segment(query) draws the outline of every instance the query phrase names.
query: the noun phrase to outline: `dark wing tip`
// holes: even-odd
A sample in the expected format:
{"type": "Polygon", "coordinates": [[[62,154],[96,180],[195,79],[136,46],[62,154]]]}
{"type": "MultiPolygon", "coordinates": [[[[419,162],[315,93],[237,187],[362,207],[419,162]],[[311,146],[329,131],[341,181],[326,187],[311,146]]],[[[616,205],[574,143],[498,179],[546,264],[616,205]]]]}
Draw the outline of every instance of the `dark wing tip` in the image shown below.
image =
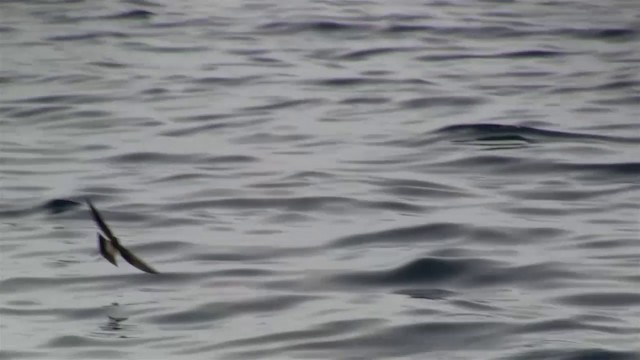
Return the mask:
{"type": "Polygon", "coordinates": [[[155,274],[160,273],[152,267],[136,256],[130,251],[121,245],[117,245],[121,255],[128,263],[137,268],[145,272],[155,274]]]}

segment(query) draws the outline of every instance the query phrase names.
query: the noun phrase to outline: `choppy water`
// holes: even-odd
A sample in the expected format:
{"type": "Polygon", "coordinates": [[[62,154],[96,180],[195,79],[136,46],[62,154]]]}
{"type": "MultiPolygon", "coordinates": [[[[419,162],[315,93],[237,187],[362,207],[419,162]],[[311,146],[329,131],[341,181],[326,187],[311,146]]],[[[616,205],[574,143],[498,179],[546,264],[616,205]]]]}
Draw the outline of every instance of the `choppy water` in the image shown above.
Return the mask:
{"type": "Polygon", "coordinates": [[[439,1],[249,2],[132,0],[128,1],[4,1],[0,3],[0,128],[2,200],[0,204],[0,359],[257,359],[640,359],[640,79],[640,7],[636,1],[439,1]],[[122,262],[117,269],[99,256],[88,209],[55,199],[80,201],[89,195],[125,244],[163,273],[145,274],[122,262]],[[110,303],[119,302],[128,319],[116,324],[106,317],[110,303]]]}

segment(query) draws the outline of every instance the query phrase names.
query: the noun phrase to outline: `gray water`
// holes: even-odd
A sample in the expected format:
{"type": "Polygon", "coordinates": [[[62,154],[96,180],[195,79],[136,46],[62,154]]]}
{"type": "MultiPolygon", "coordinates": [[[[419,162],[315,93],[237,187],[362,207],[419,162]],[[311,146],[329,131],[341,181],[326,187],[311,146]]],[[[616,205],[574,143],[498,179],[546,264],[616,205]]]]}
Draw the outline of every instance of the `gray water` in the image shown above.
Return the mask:
{"type": "Polygon", "coordinates": [[[0,359],[640,359],[640,78],[640,4],[636,1],[290,1],[0,1],[0,144],[2,152],[0,218],[0,359]],[[83,198],[90,196],[122,243],[162,273],[142,273],[121,260],[116,268],[98,254],[95,228],[83,198]],[[119,323],[107,318],[115,301],[128,319],[119,323]]]}

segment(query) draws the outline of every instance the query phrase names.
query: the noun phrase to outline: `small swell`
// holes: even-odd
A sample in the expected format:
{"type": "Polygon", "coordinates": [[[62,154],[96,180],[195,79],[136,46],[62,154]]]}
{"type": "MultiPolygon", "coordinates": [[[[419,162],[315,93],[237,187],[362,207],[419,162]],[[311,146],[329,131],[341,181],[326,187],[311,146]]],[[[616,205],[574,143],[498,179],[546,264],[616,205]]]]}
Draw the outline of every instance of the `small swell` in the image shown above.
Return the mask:
{"type": "Polygon", "coordinates": [[[61,42],[76,41],[92,40],[110,38],[128,38],[129,35],[119,32],[100,31],[96,32],[91,32],[80,34],[75,34],[52,36],[47,38],[46,40],[51,41],[57,41],[61,42]]]}
{"type": "Polygon", "coordinates": [[[461,226],[454,223],[436,223],[432,224],[404,227],[349,236],[334,241],[330,246],[339,247],[345,247],[365,245],[375,243],[390,243],[414,241],[441,241],[461,236],[464,232],[461,226]]]}
{"type": "Polygon", "coordinates": [[[152,12],[140,9],[132,10],[105,16],[101,19],[114,20],[118,20],[139,19],[148,19],[156,15],[152,12]]]}
{"type": "Polygon", "coordinates": [[[289,108],[296,107],[303,105],[318,104],[322,102],[322,100],[313,98],[315,99],[288,100],[265,105],[248,107],[244,110],[273,110],[289,108]]]}
{"type": "Polygon", "coordinates": [[[419,206],[404,202],[396,201],[370,201],[358,200],[345,197],[338,197],[321,196],[317,197],[265,198],[232,198],[213,200],[191,201],[171,204],[166,206],[166,210],[171,211],[175,211],[185,209],[207,208],[211,207],[251,209],[268,208],[278,208],[290,211],[305,211],[334,210],[338,207],[349,208],[376,209],[395,211],[422,212],[423,208],[419,206]]]}
{"type": "Polygon", "coordinates": [[[607,41],[620,40],[630,40],[636,38],[638,35],[638,31],[630,28],[601,28],[599,29],[563,29],[558,32],[562,35],[568,35],[576,38],[607,41]]]}
{"type": "Polygon", "coordinates": [[[478,258],[460,258],[427,257],[414,260],[408,263],[392,269],[376,271],[353,272],[345,273],[333,276],[332,280],[338,283],[369,286],[392,286],[412,284],[438,284],[446,282],[450,286],[493,286],[509,284],[517,284],[528,287],[551,286],[560,283],[565,280],[580,278],[580,275],[564,270],[559,264],[551,263],[539,263],[531,265],[517,266],[508,266],[496,261],[478,258]]]}
{"type": "Polygon", "coordinates": [[[252,314],[259,314],[277,311],[282,311],[299,305],[305,302],[315,299],[314,297],[285,295],[281,296],[254,298],[245,301],[227,302],[214,302],[202,305],[192,309],[150,316],[147,320],[152,323],[172,325],[189,323],[191,324],[195,323],[208,322],[230,317],[252,314]]]}
{"type": "Polygon", "coordinates": [[[564,304],[581,306],[596,307],[635,307],[640,306],[640,293],[630,292],[615,292],[602,293],[587,293],[565,296],[559,298],[556,300],[564,304]]]}
{"type": "Polygon", "coordinates": [[[83,204],[72,200],[62,199],[54,199],[49,201],[42,205],[42,208],[52,214],[57,214],[65,212],[75,208],[83,204]]]}
{"type": "Polygon", "coordinates": [[[510,357],[511,359],[518,360],[540,360],[547,359],[570,360],[640,360],[640,357],[637,352],[630,352],[618,351],[596,348],[588,348],[590,349],[569,350],[565,349],[559,350],[535,350],[521,353],[510,357]]]}
{"type": "Polygon", "coordinates": [[[327,20],[319,20],[321,21],[299,22],[272,22],[260,26],[258,30],[262,32],[265,30],[273,33],[288,34],[303,32],[309,32],[328,33],[350,31],[362,31],[371,28],[368,25],[327,20]]]}
{"type": "Polygon", "coordinates": [[[426,108],[431,107],[450,106],[454,107],[461,106],[472,106],[481,104],[485,102],[483,98],[477,97],[449,96],[443,96],[441,97],[426,97],[413,99],[402,102],[401,105],[404,108],[416,109],[417,108],[426,108]]]}
{"type": "Polygon", "coordinates": [[[349,52],[339,56],[339,59],[346,60],[364,60],[375,56],[393,53],[415,51],[417,48],[399,48],[390,47],[386,48],[374,48],[370,49],[360,50],[349,52]]]}
{"type": "Polygon", "coordinates": [[[364,285],[396,285],[416,283],[436,283],[448,281],[464,276],[468,276],[486,268],[495,266],[494,262],[488,260],[478,259],[447,259],[441,258],[429,257],[415,260],[409,263],[394,269],[379,271],[343,274],[333,278],[339,282],[343,282],[364,285]]]}
{"type": "Polygon", "coordinates": [[[173,164],[196,163],[212,164],[221,163],[242,163],[259,161],[255,157],[240,155],[210,156],[206,156],[199,154],[174,154],[154,152],[134,152],[125,154],[113,156],[105,159],[110,162],[130,164],[136,164],[140,163],[151,164],[155,163],[160,164],[173,164]]]}

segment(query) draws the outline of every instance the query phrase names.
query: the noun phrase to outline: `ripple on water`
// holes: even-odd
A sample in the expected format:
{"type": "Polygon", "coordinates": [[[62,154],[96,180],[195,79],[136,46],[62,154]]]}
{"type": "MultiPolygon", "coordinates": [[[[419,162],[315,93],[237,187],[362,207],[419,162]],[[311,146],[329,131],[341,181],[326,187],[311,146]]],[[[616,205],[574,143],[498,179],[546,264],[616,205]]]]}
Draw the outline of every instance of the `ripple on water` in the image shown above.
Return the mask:
{"type": "Polygon", "coordinates": [[[639,294],[637,193],[640,168],[636,153],[640,143],[637,10],[634,1],[618,1],[615,6],[588,0],[575,7],[571,2],[432,2],[425,4],[370,2],[232,2],[129,0],[117,2],[66,1],[2,2],[0,131],[2,200],[0,204],[2,359],[87,358],[343,359],[412,358],[471,359],[638,359],[639,294]],[[96,245],[96,229],[82,200],[89,195],[125,245],[162,271],[154,277],[122,262],[116,267],[101,258],[96,245]],[[127,306],[127,321],[110,324],[104,306],[114,301],[127,306]]]}

